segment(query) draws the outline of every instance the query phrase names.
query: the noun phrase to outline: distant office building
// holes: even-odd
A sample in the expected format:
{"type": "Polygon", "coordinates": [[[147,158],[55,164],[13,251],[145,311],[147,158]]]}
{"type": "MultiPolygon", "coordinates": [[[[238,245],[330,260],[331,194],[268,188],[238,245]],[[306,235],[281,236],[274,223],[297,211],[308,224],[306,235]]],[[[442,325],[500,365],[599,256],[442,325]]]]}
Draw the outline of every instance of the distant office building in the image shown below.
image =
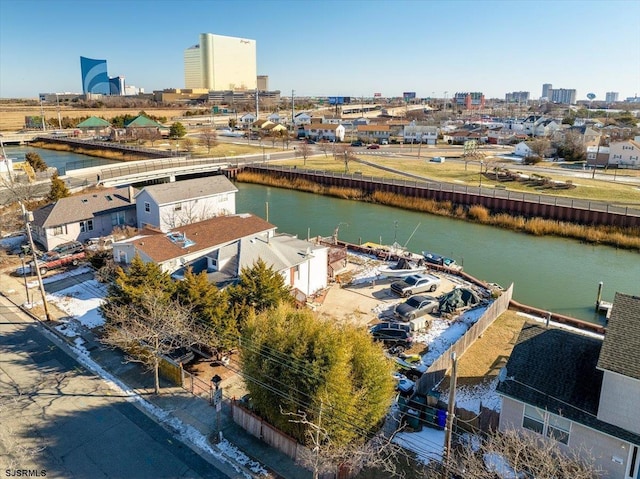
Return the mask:
{"type": "Polygon", "coordinates": [[[520,91],[522,92],[514,92],[505,94],[505,100],[507,103],[511,103],[526,104],[529,100],[530,92],[520,91]]]}
{"type": "Polygon", "coordinates": [[[605,99],[606,103],[613,103],[618,102],[619,94],[618,92],[606,92],[606,96],[605,99]]]}
{"type": "Polygon", "coordinates": [[[110,92],[111,95],[125,95],[126,90],[125,83],[125,78],[121,76],[116,76],[118,77],[113,77],[109,78],[110,92]]]}
{"type": "Polygon", "coordinates": [[[543,84],[542,89],[542,98],[547,100],[549,101],[551,100],[552,92],[552,84],[543,84]]]}
{"type": "Polygon", "coordinates": [[[482,92],[456,92],[452,100],[455,105],[459,107],[462,107],[468,110],[475,109],[480,109],[484,108],[485,104],[485,98],[482,92]]]}
{"type": "Polygon", "coordinates": [[[256,41],[247,39],[203,33],[199,37],[199,44],[188,48],[184,51],[185,89],[197,89],[204,88],[217,91],[230,90],[255,90],[257,86],[256,41]]]}
{"type": "Polygon", "coordinates": [[[552,92],[551,100],[553,103],[564,104],[576,104],[576,89],[553,89],[552,92]]]}
{"type": "Polygon", "coordinates": [[[107,64],[106,60],[93,59],[80,56],[81,69],[83,94],[98,94],[109,95],[110,91],[110,83],[107,71],[107,64]]]}
{"type": "Polygon", "coordinates": [[[269,78],[268,75],[258,75],[257,78],[257,89],[260,91],[268,91],[268,83],[269,78]]]}

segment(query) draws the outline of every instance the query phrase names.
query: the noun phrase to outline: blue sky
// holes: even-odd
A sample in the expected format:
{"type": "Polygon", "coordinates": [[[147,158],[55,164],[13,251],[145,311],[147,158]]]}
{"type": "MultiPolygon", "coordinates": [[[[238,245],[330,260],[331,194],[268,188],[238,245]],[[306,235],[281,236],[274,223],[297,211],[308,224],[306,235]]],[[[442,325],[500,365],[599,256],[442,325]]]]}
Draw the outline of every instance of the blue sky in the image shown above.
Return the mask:
{"type": "Polygon", "coordinates": [[[183,50],[196,43],[201,32],[256,39],[258,74],[269,75],[269,87],[289,95],[293,88],[297,95],[372,96],[375,91],[385,96],[400,96],[405,91],[415,91],[419,97],[452,95],[455,91],[483,91],[487,97],[503,98],[507,91],[530,91],[532,98],[539,98],[543,83],[550,83],[556,88],[576,88],[578,100],[592,92],[601,100],[607,91],[619,91],[621,99],[640,93],[640,1],[515,0],[507,1],[421,1],[331,0],[315,1],[95,0],[0,0],[0,98],[36,97],[39,92],[81,92],[79,56],[106,59],[110,76],[123,75],[128,84],[151,90],[184,87],[183,50]]]}

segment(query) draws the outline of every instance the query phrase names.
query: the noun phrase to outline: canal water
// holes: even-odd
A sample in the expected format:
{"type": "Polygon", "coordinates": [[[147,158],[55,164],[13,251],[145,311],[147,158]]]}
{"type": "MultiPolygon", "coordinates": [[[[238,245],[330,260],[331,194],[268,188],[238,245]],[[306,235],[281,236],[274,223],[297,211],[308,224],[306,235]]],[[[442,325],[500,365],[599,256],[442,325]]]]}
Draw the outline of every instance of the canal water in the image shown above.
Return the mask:
{"type": "Polygon", "coordinates": [[[48,166],[57,168],[60,176],[64,175],[68,169],[85,168],[95,166],[115,164],[122,164],[118,161],[110,160],[85,155],[81,155],[69,152],[35,148],[27,146],[6,146],[5,144],[4,149],[8,157],[15,162],[22,162],[28,152],[34,152],[39,154],[48,166]]]}
{"type": "MultiPolygon", "coordinates": [[[[266,219],[268,203],[268,220],[278,227],[279,232],[296,234],[300,237],[329,236],[339,227],[339,239],[355,243],[370,241],[383,244],[391,244],[396,241],[416,253],[426,250],[451,257],[464,266],[464,270],[477,278],[507,286],[514,282],[514,299],[528,305],[589,321],[602,323],[604,319],[593,312],[599,281],[604,282],[603,299],[611,301],[616,291],[640,296],[640,254],[610,247],[584,244],[576,241],[545,237],[537,237],[427,214],[407,211],[396,208],[328,197],[259,185],[236,183],[239,190],[236,200],[237,212],[250,212],[266,219]]],[[[88,166],[97,166],[100,159],[71,153],[29,148],[5,147],[8,156],[21,159],[27,151],[36,151],[50,165],[65,168],[69,162],[86,161],[88,166]]]]}
{"type": "Polygon", "coordinates": [[[264,218],[268,207],[269,221],[278,227],[278,231],[296,234],[300,237],[329,236],[339,226],[339,239],[355,243],[370,241],[383,244],[391,244],[395,241],[416,253],[426,250],[451,257],[464,266],[465,271],[479,279],[507,286],[514,282],[514,299],[528,305],[589,321],[602,323],[603,319],[595,314],[594,307],[599,281],[604,282],[603,299],[612,300],[616,291],[640,295],[640,254],[610,247],[589,245],[575,241],[545,237],[537,237],[448,218],[394,208],[257,185],[238,183],[237,212],[251,212],[264,218]]]}

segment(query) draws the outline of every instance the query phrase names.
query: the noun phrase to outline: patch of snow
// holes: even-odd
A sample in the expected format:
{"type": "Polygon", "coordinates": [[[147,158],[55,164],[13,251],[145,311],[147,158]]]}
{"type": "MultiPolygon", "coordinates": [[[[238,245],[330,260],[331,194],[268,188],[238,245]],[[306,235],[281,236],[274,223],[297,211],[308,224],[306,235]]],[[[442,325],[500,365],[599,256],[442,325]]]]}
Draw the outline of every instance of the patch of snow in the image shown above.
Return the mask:
{"type": "Polygon", "coordinates": [[[90,329],[104,324],[104,319],[99,312],[98,308],[103,302],[103,298],[105,294],[105,286],[95,280],[88,280],[52,294],[47,294],[47,299],[65,313],[79,321],[82,325],[90,329]]]}
{"type": "Polygon", "coordinates": [[[416,455],[416,459],[422,463],[427,464],[431,461],[441,462],[443,455],[445,435],[446,431],[427,427],[423,427],[421,431],[417,432],[400,432],[394,437],[393,442],[406,449],[413,451],[416,455]]]}
{"type": "Polygon", "coordinates": [[[67,278],[87,273],[92,271],[91,267],[85,266],[80,267],[76,268],[60,273],[49,276],[42,279],[43,284],[53,283],[61,280],[67,278]]]}
{"type": "MultiPolygon", "coordinates": [[[[489,409],[499,412],[501,409],[501,400],[500,395],[495,391],[498,384],[498,377],[491,381],[471,386],[459,386],[456,390],[456,398],[455,403],[457,407],[461,408],[474,413],[479,414],[481,405],[489,409]]],[[[448,391],[444,391],[441,395],[441,400],[448,404],[448,391]]]]}
{"type": "MultiPolygon", "coordinates": [[[[582,329],[566,324],[553,321],[550,321],[550,323],[553,327],[570,331],[590,337],[597,339],[604,340],[604,335],[594,332],[582,329]]],[[[541,323],[546,324],[546,318],[542,318],[537,316],[521,312],[518,312],[517,315],[522,316],[528,319],[541,323]]]]}

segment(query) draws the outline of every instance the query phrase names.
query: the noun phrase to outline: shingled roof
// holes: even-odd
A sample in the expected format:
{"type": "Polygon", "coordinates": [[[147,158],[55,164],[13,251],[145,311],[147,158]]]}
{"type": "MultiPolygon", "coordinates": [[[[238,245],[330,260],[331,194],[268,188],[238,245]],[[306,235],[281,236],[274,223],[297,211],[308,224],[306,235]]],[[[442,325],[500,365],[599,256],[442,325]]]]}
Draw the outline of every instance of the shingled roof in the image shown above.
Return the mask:
{"type": "Polygon", "coordinates": [[[598,369],[611,371],[640,381],[640,297],[633,296],[621,293],[616,293],[610,318],[608,322],[604,344],[597,365],[598,369]]]}
{"type": "Polygon", "coordinates": [[[603,342],[602,340],[569,331],[552,328],[548,329],[538,324],[526,323],[523,327],[507,364],[505,379],[498,384],[497,391],[504,395],[578,422],[605,433],[632,442],[640,440],[640,436],[597,419],[597,415],[603,376],[603,372],[596,368],[603,342]]]}
{"type": "Polygon", "coordinates": [[[276,227],[268,222],[256,216],[249,214],[240,214],[216,217],[196,223],[186,225],[174,229],[168,233],[143,231],[140,236],[122,242],[133,243],[136,249],[152,260],[159,263],[190,254],[205,250],[234,241],[238,239],[274,230],[276,227]],[[181,243],[177,243],[170,238],[172,233],[181,235],[189,240],[186,247],[181,243]]]}
{"type": "Polygon", "coordinates": [[[238,191],[231,181],[227,179],[224,175],[216,175],[207,177],[146,186],[137,196],[144,191],[148,193],[158,205],[165,205],[180,201],[191,200],[208,197],[219,194],[226,193],[234,193],[238,191]]]}
{"type": "Polygon", "coordinates": [[[94,218],[95,217],[131,207],[135,204],[135,200],[131,197],[131,190],[126,187],[100,189],[87,194],[76,195],[59,199],[54,203],[38,209],[34,211],[34,224],[46,228],[58,226],[94,218]]]}

